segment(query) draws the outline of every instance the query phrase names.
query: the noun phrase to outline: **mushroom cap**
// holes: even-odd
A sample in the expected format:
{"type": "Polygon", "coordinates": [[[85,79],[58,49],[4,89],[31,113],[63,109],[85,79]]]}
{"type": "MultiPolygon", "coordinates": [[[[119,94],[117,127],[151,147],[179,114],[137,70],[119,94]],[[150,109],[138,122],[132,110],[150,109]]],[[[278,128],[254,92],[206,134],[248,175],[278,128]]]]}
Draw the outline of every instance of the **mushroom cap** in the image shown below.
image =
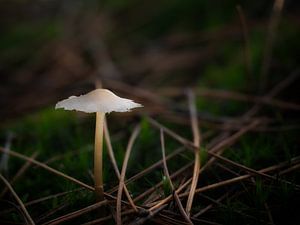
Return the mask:
{"type": "Polygon", "coordinates": [[[89,113],[99,112],[108,113],[113,111],[118,112],[124,112],[129,111],[133,108],[142,107],[142,105],[134,102],[133,100],[128,99],[119,97],[109,90],[105,89],[96,89],[86,94],[78,96],[72,96],[67,99],[60,101],[56,104],[55,109],[62,108],[66,110],[74,110],[89,113]]]}

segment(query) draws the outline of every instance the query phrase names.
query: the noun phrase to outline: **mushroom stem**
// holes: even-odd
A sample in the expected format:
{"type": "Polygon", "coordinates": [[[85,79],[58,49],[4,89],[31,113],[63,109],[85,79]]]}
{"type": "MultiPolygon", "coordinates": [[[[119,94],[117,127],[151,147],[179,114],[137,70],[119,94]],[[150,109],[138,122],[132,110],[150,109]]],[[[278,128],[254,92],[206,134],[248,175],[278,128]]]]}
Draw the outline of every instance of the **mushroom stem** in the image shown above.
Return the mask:
{"type": "Polygon", "coordinates": [[[103,168],[102,163],[103,165],[103,158],[102,160],[103,154],[103,135],[104,121],[105,113],[100,112],[96,112],[96,118],[95,137],[95,141],[94,162],[94,173],[95,191],[97,199],[97,201],[101,201],[104,200],[103,181],[103,168]]]}

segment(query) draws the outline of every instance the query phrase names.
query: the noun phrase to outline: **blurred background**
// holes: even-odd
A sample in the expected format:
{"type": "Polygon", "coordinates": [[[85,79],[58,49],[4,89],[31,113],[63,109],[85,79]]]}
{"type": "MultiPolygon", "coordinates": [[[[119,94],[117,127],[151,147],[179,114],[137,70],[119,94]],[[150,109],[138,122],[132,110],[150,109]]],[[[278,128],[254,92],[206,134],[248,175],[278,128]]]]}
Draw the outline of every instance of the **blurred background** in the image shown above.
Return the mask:
{"type": "MultiPolygon", "coordinates": [[[[93,184],[91,169],[93,165],[94,115],[54,110],[56,102],[70,96],[84,94],[94,89],[96,84],[113,91],[120,96],[132,99],[144,105],[144,108],[123,114],[113,113],[107,117],[117,164],[121,168],[128,140],[135,124],[141,124],[141,133],[131,155],[126,176],[130,177],[162,159],[159,132],[149,124],[148,115],[189,140],[193,139],[187,91],[192,90],[196,97],[197,116],[203,137],[202,149],[209,149],[259,119],[260,123],[226,150],[225,157],[256,170],[279,164],[285,161],[294,163],[272,175],[289,180],[292,185],[270,181],[264,178],[238,183],[231,189],[227,187],[209,192],[208,196],[215,201],[222,199],[222,205],[216,205],[204,216],[207,220],[222,224],[299,224],[299,190],[292,186],[299,183],[299,121],[300,4],[299,0],[222,1],[214,0],[165,0],[159,1],[115,0],[0,0],[0,141],[1,151],[10,149],[34,158],[88,184],[93,184]]],[[[29,211],[37,223],[42,223],[94,203],[94,194],[82,191],[78,194],[74,191],[77,186],[36,167],[5,154],[1,154],[0,170],[11,183],[22,200],[29,205],[29,211]],[[71,193],[45,201],[34,200],[67,191],[71,193]]],[[[200,175],[199,187],[248,173],[231,165],[226,167],[218,162],[200,175]]],[[[159,167],[150,174],[127,186],[135,198],[163,180],[163,170],[159,167]]],[[[10,224],[22,224],[23,218],[16,210],[9,214],[4,211],[15,204],[5,188],[0,195],[0,221],[14,221],[10,224]]],[[[194,161],[194,155],[186,151],[168,162],[171,174],[194,161]]],[[[118,185],[118,178],[114,174],[112,165],[107,163],[104,169],[105,191],[118,185]]],[[[197,194],[192,214],[197,213],[211,203],[207,198],[197,194]]],[[[170,138],[166,142],[167,154],[182,145],[170,138]]],[[[192,176],[192,168],[177,179],[177,185],[192,176]]],[[[94,219],[98,215],[92,214],[70,224],[82,223],[94,219]]],[[[169,192],[162,188],[161,195],[169,192]]],[[[105,159],[109,159],[105,150],[105,159]]]]}
{"type": "MultiPolygon", "coordinates": [[[[300,26],[299,0],[275,1],[271,0],[257,1],[238,1],[234,0],[220,1],[199,1],[195,0],[179,1],[163,1],[109,0],[103,1],[89,0],[85,1],[79,0],[2,0],[0,10],[1,15],[0,58],[0,109],[1,118],[4,122],[45,106],[53,105],[59,100],[71,95],[84,93],[94,88],[94,79],[101,79],[104,87],[112,89],[119,93],[143,102],[147,106],[154,102],[150,93],[159,93],[170,87],[180,88],[193,87],[217,88],[240,91],[245,93],[260,94],[264,93],[296,69],[299,64],[299,47],[300,26]],[[131,87],[137,87],[142,93],[133,92],[131,87]]],[[[290,92],[282,96],[291,100],[297,97],[296,89],[290,88],[290,92]]]]}

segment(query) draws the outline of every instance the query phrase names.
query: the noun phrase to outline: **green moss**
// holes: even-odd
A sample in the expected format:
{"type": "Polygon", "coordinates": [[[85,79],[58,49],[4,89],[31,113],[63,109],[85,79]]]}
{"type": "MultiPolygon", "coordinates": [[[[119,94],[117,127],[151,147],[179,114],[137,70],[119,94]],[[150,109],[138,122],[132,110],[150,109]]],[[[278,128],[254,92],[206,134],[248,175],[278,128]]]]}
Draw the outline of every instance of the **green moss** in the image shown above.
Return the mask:
{"type": "Polygon", "coordinates": [[[162,177],[163,189],[164,195],[165,197],[169,196],[172,192],[170,181],[171,180],[167,179],[167,177],[163,175],[162,177]]]}

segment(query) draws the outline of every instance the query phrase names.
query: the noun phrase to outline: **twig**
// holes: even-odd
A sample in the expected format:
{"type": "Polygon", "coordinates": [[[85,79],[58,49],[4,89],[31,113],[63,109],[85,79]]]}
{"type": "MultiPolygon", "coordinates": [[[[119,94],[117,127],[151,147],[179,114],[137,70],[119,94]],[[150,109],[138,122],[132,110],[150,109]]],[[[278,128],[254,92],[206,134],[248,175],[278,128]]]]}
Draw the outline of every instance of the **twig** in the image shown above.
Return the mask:
{"type": "Polygon", "coordinates": [[[7,135],[6,141],[5,144],[5,149],[7,152],[3,154],[0,160],[0,171],[2,171],[7,174],[8,172],[8,166],[9,156],[8,152],[10,151],[10,147],[13,139],[15,135],[14,134],[13,132],[9,131],[7,135]]]}
{"type": "Polygon", "coordinates": [[[141,218],[137,218],[136,220],[129,224],[130,225],[140,225],[151,219],[158,213],[166,207],[168,205],[163,205],[161,206],[155,210],[151,211],[149,211],[149,215],[148,215],[145,217],[141,218]]]}
{"type": "MultiPolygon", "coordinates": [[[[152,192],[156,190],[158,188],[164,183],[162,181],[160,182],[154,186],[149,189],[145,191],[134,199],[135,201],[139,201],[140,200],[151,193],[152,192]]],[[[195,163],[191,162],[182,167],[170,176],[171,178],[172,179],[178,176],[185,171],[191,167],[191,166],[195,163]]]]}
{"type": "MultiPolygon", "coordinates": [[[[255,174],[247,174],[241,176],[226,180],[203,187],[196,189],[196,191],[194,192],[199,193],[205,191],[211,190],[216,188],[239,182],[252,177],[255,174]]],[[[271,166],[260,170],[257,172],[264,173],[265,173],[273,171],[278,169],[291,162],[284,162],[277,165],[271,166]]],[[[182,193],[184,194],[180,194],[179,197],[184,197],[188,196],[188,193],[182,193]]],[[[299,160],[298,158],[297,160],[299,160]]]]}
{"type": "MultiPolygon", "coordinates": [[[[260,121],[254,121],[254,122],[249,125],[249,126],[244,128],[218,144],[207,152],[210,155],[214,157],[208,162],[204,166],[201,171],[202,171],[207,167],[217,158],[230,163],[231,164],[237,166],[237,164],[237,163],[220,156],[221,152],[227,147],[235,142],[238,138],[249,130],[256,126],[259,122],[260,121]],[[217,152],[217,154],[214,153],[217,152]]],[[[149,120],[151,124],[158,128],[162,128],[163,129],[171,136],[183,144],[189,149],[194,151],[198,147],[194,145],[194,144],[187,140],[160,124],[154,120],[150,118],[149,120]]],[[[267,177],[273,179],[277,179],[273,177],[265,174],[264,174],[241,165],[238,165],[241,168],[246,169],[251,172],[259,175],[267,177]]],[[[289,183],[291,182],[284,181],[282,182],[289,183]]]]}
{"type": "MultiPolygon", "coordinates": [[[[283,109],[298,110],[300,109],[300,105],[296,103],[292,102],[289,102],[277,99],[271,98],[267,98],[260,96],[251,95],[239,92],[228,90],[221,90],[217,89],[205,88],[201,87],[201,89],[197,88],[198,89],[193,89],[196,95],[208,98],[217,99],[235,100],[236,101],[246,102],[260,104],[281,108],[283,109]]],[[[163,93],[164,95],[166,91],[167,92],[168,96],[175,96],[180,95],[182,94],[181,89],[173,88],[169,88],[167,89],[163,89],[159,91],[163,93]]]]}
{"type": "Polygon", "coordinates": [[[93,151],[95,149],[91,148],[89,149],[88,149],[84,151],[77,150],[73,150],[70,152],[69,152],[62,154],[56,155],[42,162],[45,164],[50,164],[54,162],[62,159],[69,156],[73,156],[87,152],[93,151]]]}
{"type": "Polygon", "coordinates": [[[264,57],[262,62],[260,84],[260,92],[261,92],[267,87],[268,83],[268,74],[272,57],[273,44],[274,44],[276,36],[276,31],[279,24],[280,19],[282,10],[284,5],[284,0],[275,0],[273,7],[273,11],[271,16],[269,25],[268,30],[266,43],[264,51],[264,57]]]}
{"type": "Polygon", "coordinates": [[[190,111],[191,124],[193,135],[194,142],[195,147],[197,147],[194,152],[195,157],[194,162],[194,168],[192,181],[188,198],[186,205],[186,212],[188,216],[189,217],[190,217],[190,213],[192,206],[193,201],[196,187],[197,187],[201,163],[200,160],[200,145],[201,137],[199,129],[196,107],[195,98],[194,93],[190,90],[189,89],[188,94],[189,109],[190,111]]]}
{"type": "MultiPolygon", "coordinates": [[[[69,191],[59,193],[51,195],[37,199],[24,203],[25,207],[33,205],[55,198],[62,196],[63,196],[69,193],[74,192],[85,190],[87,189],[82,188],[79,188],[69,191]]],[[[11,208],[0,212],[0,215],[2,215],[10,212],[14,210],[15,209],[11,208]]]]}
{"type": "Polygon", "coordinates": [[[291,172],[300,168],[300,164],[297,164],[293,166],[284,170],[279,172],[279,174],[280,176],[291,172]]]}
{"type": "Polygon", "coordinates": [[[51,209],[47,212],[42,215],[37,219],[36,220],[36,221],[39,225],[41,222],[42,221],[49,217],[50,216],[65,208],[70,205],[68,204],[70,203],[64,203],[62,204],[57,207],[53,209],[51,209]]]}
{"type": "Polygon", "coordinates": [[[219,155],[221,151],[227,147],[231,145],[239,139],[239,138],[250,130],[254,128],[258,125],[259,125],[260,121],[256,120],[253,121],[253,122],[246,126],[245,126],[240,130],[229,137],[220,142],[210,149],[208,150],[209,154],[212,153],[219,153],[219,155]]]}
{"type": "Polygon", "coordinates": [[[213,203],[209,205],[203,209],[199,211],[199,212],[193,215],[193,218],[196,218],[200,216],[206,212],[213,207],[214,204],[220,204],[220,202],[228,196],[228,193],[225,193],[225,194],[221,196],[221,197],[216,200],[214,200],[210,198],[208,199],[213,202],[213,203]]]}
{"type": "Polygon", "coordinates": [[[15,192],[13,188],[10,184],[2,175],[3,174],[0,174],[0,178],[4,183],[12,194],[20,206],[22,210],[23,211],[26,218],[26,222],[29,224],[34,225],[35,223],[28,212],[22,201],[18,196],[16,192],[15,192]]]}
{"type": "MultiPolygon", "coordinates": [[[[113,166],[115,173],[117,176],[120,181],[120,174],[115,158],[110,138],[109,131],[108,129],[106,119],[104,122],[104,134],[107,146],[109,156],[113,166]]],[[[128,200],[132,207],[135,211],[136,212],[138,212],[138,210],[133,201],[127,188],[126,184],[124,182],[124,191],[126,195],[128,200]]]]}
{"type": "MultiPolygon", "coordinates": [[[[240,164],[238,163],[221,156],[216,154],[213,155],[213,156],[218,159],[220,159],[225,162],[235,166],[241,169],[259,176],[279,182],[284,182],[282,183],[290,184],[294,185],[294,184],[288,181],[281,179],[279,179],[270,175],[266,174],[261,172],[248,167],[240,164]]],[[[300,187],[299,185],[295,185],[296,187],[300,189],[300,187]]]]}
{"type": "Polygon", "coordinates": [[[156,201],[162,197],[164,195],[162,191],[159,191],[164,188],[160,188],[159,190],[159,188],[155,191],[154,191],[148,195],[148,197],[143,201],[143,205],[146,205],[151,203],[152,202],[156,201]]]}
{"type": "MultiPolygon", "coordinates": [[[[213,147],[207,151],[208,154],[214,157],[205,164],[202,168],[203,171],[206,167],[207,167],[217,158],[224,161],[227,160],[220,156],[220,155],[225,148],[233,144],[243,135],[247,132],[252,129],[259,124],[259,121],[255,120],[249,125],[245,127],[231,136],[217,144],[213,147]]],[[[148,118],[149,122],[155,127],[159,129],[162,128],[165,132],[178,141],[182,144],[186,146],[189,150],[194,151],[198,149],[198,147],[193,144],[193,143],[167,128],[151,118],[148,118]]]]}
{"type": "Polygon", "coordinates": [[[124,185],[125,175],[129,159],[133,145],[134,142],[138,135],[140,131],[140,127],[141,126],[137,125],[134,130],[129,140],[125,155],[122,168],[120,177],[119,186],[117,197],[116,214],[117,220],[117,224],[120,225],[122,224],[121,213],[121,202],[123,189],[124,185]]]}
{"type": "Polygon", "coordinates": [[[104,217],[91,221],[88,222],[81,225],[91,225],[98,224],[96,225],[101,224],[102,224],[102,222],[106,221],[112,218],[112,215],[111,215],[104,217]]]}
{"type": "MultiPolygon", "coordinates": [[[[204,191],[210,190],[219,187],[235,183],[252,177],[255,174],[249,174],[245,175],[237,177],[223,181],[209,185],[206,186],[201,188],[196,189],[195,192],[198,193],[204,191]]],[[[289,161],[278,164],[264,169],[257,171],[260,173],[265,173],[276,170],[280,168],[290,164],[291,163],[295,163],[299,161],[300,157],[294,157],[291,162],[289,161]]],[[[149,209],[149,211],[155,210],[156,209],[162,205],[165,204],[170,201],[170,200],[172,196],[168,196],[168,197],[162,200],[154,206],[149,209]]],[[[186,183],[176,190],[179,193],[191,180],[191,179],[186,182],[186,183]]],[[[186,193],[179,194],[179,197],[184,197],[188,196],[189,193],[185,192],[186,193]]]]}
{"type": "MultiPolygon", "coordinates": [[[[184,223],[182,221],[174,220],[174,218],[177,214],[172,211],[168,210],[162,210],[164,211],[160,212],[159,216],[165,217],[167,216],[163,214],[166,213],[170,214],[170,217],[167,218],[173,221],[174,222],[175,222],[180,225],[184,223]]],[[[217,225],[221,225],[221,224],[206,220],[203,219],[191,218],[196,224],[200,224],[217,225]]]]}
{"type": "MultiPolygon", "coordinates": [[[[297,79],[298,79],[300,73],[300,69],[298,68],[294,71],[288,76],[271,89],[267,94],[262,97],[265,99],[271,99],[278,94],[283,90],[288,87],[291,83],[297,79]]],[[[257,104],[256,104],[248,111],[243,115],[243,119],[251,117],[256,114],[257,114],[260,109],[261,109],[261,105],[259,103],[257,104]]]]}
{"type": "Polygon", "coordinates": [[[171,187],[173,194],[174,192],[174,197],[178,206],[179,210],[181,214],[184,218],[189,224],[193,224],[189,217],[185,211],[179,198],[178,195],[175,190],[174,186],[170,177],[166,161],[165,152],[165,143],[164,138],[163,131],[164,130],[160,129],[160,133],[161,147],[163,160],[164,172],[165,176],[166,176],[169,183],[171,187]]]}
{"type": "Polygon", "coordinates": [[[237,11],[240,19],[241,25],[243,31],[244,45],[244,54],[245,64],[248,81],[250,81],[250,77],[252,73],[251,58],[250,43],[249,38],[249,34],[248,27],[246,21],[246,20],[242,7],[239,5],[237,5],[236,8],[237,11]]]}
{"type": "MultiPolygon", "coordinates": [[[[136,180],[144,176],[152,171],[158,167],[162,165],[163,161],[164,160],[160,160],[145,169],[142,171],[129,178],[125,181],[125,184],[127,184],[136,180]]],[[[180,147],[173,152],[169,154],[166,158],[166,160],[169,160],[174,157],[178,155],[184,151],[184,147],[180,147]]],[[[116,187],[111,189],[108,193],[112,194],[113,192],[118,190],[118,186],[116,187]]]]}
{"type": "MultiPolygon", "coordinates": [[[[231,136],[227,139],[226,139],[221,143],[214,147],[210,150],[207,152],[211,155],[216,156],[213,152],[214,151],[221,150],[228,146],[232,144],[242,135],[252,128],[257,125],[258,121],[255,121],[247,127],[231,136]]],[[[162,129],[172,137],[184,145],[189,149],[193,151],[198,148],[195,145],[179,135],[167,128],[157,122],[151,118],[148,118],[149,122],[155,127],[159,129],[162,129]]],[[[168,196],[168,197],[163,200],[162,200],[155,206],[150,209],[151,210],[155,209],[170,200],[171,196],[168,196]]],[[[186,183],[176,190],[179,193],[191,180],[190,178],[189,180],[185,182],[186,183]]],[[[200,172],[204,170],[206,165],[201,169],[201,171],[200,172]]]]}
{"type": "MultiPolygon", "coordinates": [[[[184,221],[179,220],[173,217],[178,216],[178,214],[175,214],[175,213],[169,216],[164,214],[165,213],[160,212],[157,217],[158,220],[159,219],[161,221],[160,224],[167,224],[178,225],[182,225],[191,224],[184,221]]],[[[153,218],[154,221],[156,218],[153,218]]],[[[157,220],[156,221],[157,223],[157,220]]]]}
{"type": "MultiPolygon", "coordinates": [[[[46,170],[64,178],[73,182],[89,190],[94,191],[94,188],[74,178],[59,171],[48,166],[47,165],[36,160],[19,153],[11,150],[8,153],[13,156],[30,162],[46,170]]],[[[2,147],[0,147],[0,152],[5,152],[5,149],[2,147]]]]}
{"type": "Polygon", "coordinates": [[[77,217],[82,215],[86,213],[96,209],[100,207],[109,203],[113,202],[114,201],[103,200],[103,201],[95,203],[96,204],[91,205],[81,209],[67,214],[60,217],[54,219],[43,224],[44,225],[52,225],[59,224],[61,223],[77,217]]]}
{"type": "MultiPolygon", "coordinates": [[[[81,225],[86,225],[101,224],[101,222],[103,222],[113,218],[113,215],[109,215],[109,216],[104,217],[94,220],[88,222],[81,225]]],[[[127,210],[123,212],[122,213],[122,217],[123,215],[127,215],[131,214],[136,213],[134,210],[130,209],[128,210],[127,210]]]]}
{"type": "Polygon", "coordinates": [[[73,190],[62,192],[55,194],[44,197],[30,201],[25,203],[26,206],[29,206],[37,204],[45,201],[50,200],[54,198],[60,197],[70,193],[77,192],[85,190],[87,189],[85,189],[81,187],[82,188],[78,188],[73,190]]]}
{"type": "MultiPolygon", "coordinates": [[[[228,208],[229,207],[219,201],[218,200],[220,199],[216,200],[215,200],[207,196],[200,193],[199,193],[201,196],[211,201],[215,204],[217,204],[222,207],[228,208]]],[[[235,212],[243,216],[244,217],[249,217],[249,218],[257,220],[257,218],[253,216],[246,214],[241,211],[236,209],[231,209],[235,212]]],[[[200,212],[197,216],[199,217],[202,214],[206,212],[205,211],[209,210],[212,206],[214,204],[210,204],[209,206],[200,211],[201,212],[202,212],[200,215],[200,212]]],[[[228,196],[228,192],[226,193],[224,194],[226,195],[221,196],[220,200],[223,196],[224,197],[228,196]]],[[[266,221],[262,221],[261,220],[259,221],[264,222],[266,221]]],[[[231,197],[232,199],[232,196],[231,197]]]]}
{"type": "Polygon", "coordinates": [[[274,222],[272,214],[266,201],[264,204],[264,205],[267,212],[268,217],[271,225],[274,225],[274,222]]]}
{"type": "Polygon", "coordinates": [[[271,89],[265,97],[270,99],[272,98],[286,88],[293,82],[299,78],[300,73],[300,69],[298,68],[295,70],[290,74],[283,80],[276,85],[276,86],[271,89]]]}
{"type": "Polygon", "coordinates": [[[166,127],[161,124],[152,118],[151,117],[147,117],[147,119],[150,123],[152,125],[159,130],[162,129],[163,129],[163,131],[185,146],[189,148],[195,149],[198,147],[195,147],[193,143],[179,135],[173,131],[166,127]]]}
{"type": "MultiPolygon", "coordinates": [[[[11,180],[10,182],[12,186],[20,176],[22,176],[29,167],[31,164],[31,162],[27,161],[19,170],[11,180]]],[[[5,194],[8,190],[7,186],[1,193],[0,196],[0,198],[5,195],[5,194]]],[[[35,159],[37,157],[38,153],[39,152],[35,152],[35,154],[34,152],[30,158],[35,159]]]]}
{"type": "MultiPolygon", "coordinates": [[[[170,195],[165,198],[161,200],[157,203],[155,202],[151,204],[153,205],[149,210],[150,212],[155,210],[159,208],[163,205],[168,203],[172,198],[174,196],[170,195]]],[[[192,180],[192,178],[191,178],[185,182],[185,183],[180,186],[175,190],[176,194],[178,194],[185,188],[189,185],[192,180]]]]}

